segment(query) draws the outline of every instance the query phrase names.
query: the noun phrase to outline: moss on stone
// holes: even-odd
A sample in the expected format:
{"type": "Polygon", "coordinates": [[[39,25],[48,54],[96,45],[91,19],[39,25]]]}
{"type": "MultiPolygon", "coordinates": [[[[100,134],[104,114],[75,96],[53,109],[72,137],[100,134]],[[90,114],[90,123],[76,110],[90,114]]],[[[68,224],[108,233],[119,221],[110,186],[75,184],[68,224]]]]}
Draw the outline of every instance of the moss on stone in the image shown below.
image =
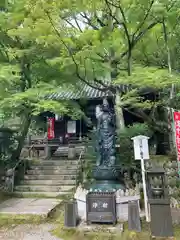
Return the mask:
{"type": "Polygon", "coordinates": [[[33,215],[14,215],[4,214],[0,214],[0,227],[13,225],[26,224],[41,224],[47,222],[47,220],[46,216],[42,215],[41,216],[33,215]]]}

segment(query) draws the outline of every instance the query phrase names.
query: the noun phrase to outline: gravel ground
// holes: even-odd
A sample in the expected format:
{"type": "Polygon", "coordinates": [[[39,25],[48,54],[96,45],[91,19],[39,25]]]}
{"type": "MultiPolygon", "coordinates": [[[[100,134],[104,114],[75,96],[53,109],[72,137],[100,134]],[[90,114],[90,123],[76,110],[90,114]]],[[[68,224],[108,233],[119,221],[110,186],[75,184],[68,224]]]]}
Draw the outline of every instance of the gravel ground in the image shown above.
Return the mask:
{"type": "Polygon", "coordinates": [[[13,226],[10,228],[4,228],[0,229],[0,240],[2,239],[3,240],[63,240],[51,235],[50,231],[56,227],[56,226],[49,224],[42,224],[40,225],[20,225],[13,227],[13,226]]]}

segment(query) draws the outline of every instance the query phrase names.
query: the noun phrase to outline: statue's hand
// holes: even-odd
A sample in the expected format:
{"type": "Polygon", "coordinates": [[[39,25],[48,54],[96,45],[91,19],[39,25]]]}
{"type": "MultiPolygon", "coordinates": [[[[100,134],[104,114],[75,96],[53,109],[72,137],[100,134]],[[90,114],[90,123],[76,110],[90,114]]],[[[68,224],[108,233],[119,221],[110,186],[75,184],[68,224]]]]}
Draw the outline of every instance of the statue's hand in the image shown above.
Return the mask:
{"type": "Polygon", "coordinates": [[[96,166],[100,166],[100,162],[101,163],[99,158],[96,162],[96,166]]]}

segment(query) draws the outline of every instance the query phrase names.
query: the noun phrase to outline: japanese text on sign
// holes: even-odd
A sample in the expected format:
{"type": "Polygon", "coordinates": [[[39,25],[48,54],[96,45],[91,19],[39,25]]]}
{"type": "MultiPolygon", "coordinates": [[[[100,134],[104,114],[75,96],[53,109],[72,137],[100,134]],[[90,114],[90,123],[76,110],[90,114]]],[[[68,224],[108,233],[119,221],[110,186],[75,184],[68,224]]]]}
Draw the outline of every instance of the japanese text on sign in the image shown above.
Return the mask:
{"type": "Polygon", "coordinates": [[[108,203],[101,203],[99,207],[99,204],[96,202],[95,201],[92,205],[93,208],[97,208],[100,207],[104,208],[108,208],[108,203]]]}
{"type": "Polygon", "coordinates": [[[174,116],[175,132],[176,142],[177,156],[179,162],[180,160],[180,112],[174,112],[174,116]]]}

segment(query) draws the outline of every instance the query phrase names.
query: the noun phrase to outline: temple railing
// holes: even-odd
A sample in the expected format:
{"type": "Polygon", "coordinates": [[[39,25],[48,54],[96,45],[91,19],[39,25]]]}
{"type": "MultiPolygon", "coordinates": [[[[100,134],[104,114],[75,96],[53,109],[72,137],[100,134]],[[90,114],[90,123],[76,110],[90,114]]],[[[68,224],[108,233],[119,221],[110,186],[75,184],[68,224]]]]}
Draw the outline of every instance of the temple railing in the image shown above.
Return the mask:
{"type": "Polygon", "coordinates": [[[77,148],[83,146],[84,146],[84,139],[76,138],[74,137],[66,139],[66,141],[64,142],[60,142],[62,141],[58,138],[55,138],[51,140],[49,140],[45,137],[39,136],[34,136],[30,137],[25,140],[24,149],[25,150],[29,151],[28,152],[26,155],[30,158],[36,157],[40,157],[42,153],[43,156],[41,157],[44,157],[48,159],[52,157],[60,148],[62,156],[64,151],[64,155],[67,156],[68,147],[72,146],[73,145],[77,147],[77,148]]]}

